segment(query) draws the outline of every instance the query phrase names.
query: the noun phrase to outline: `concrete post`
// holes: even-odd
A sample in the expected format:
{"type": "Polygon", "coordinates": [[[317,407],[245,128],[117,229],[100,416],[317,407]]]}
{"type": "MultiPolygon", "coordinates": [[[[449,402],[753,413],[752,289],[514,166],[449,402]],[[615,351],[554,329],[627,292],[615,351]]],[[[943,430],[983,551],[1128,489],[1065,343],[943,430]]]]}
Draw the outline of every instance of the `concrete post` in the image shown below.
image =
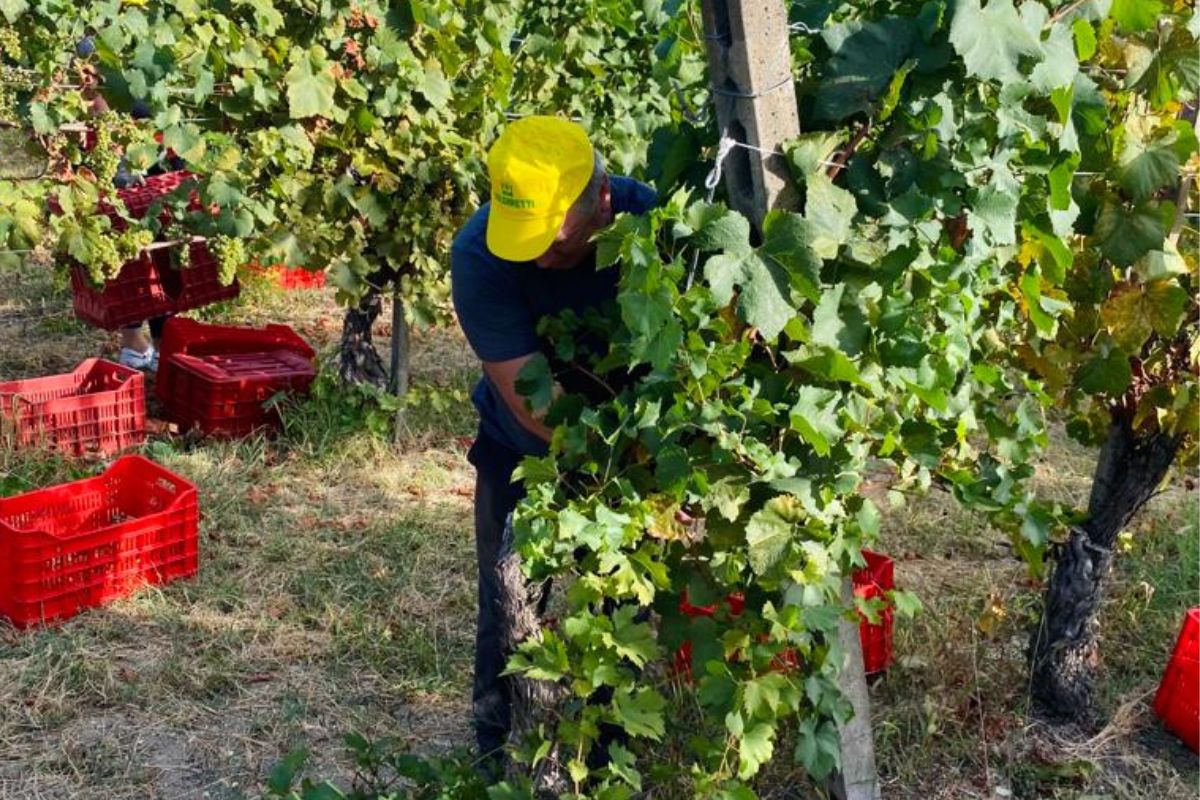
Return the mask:
{"type": "MultiPolygon", "coordinates": [[[[801,132],[791,67],[787,8],[784,0],[703,0],[703,15],[712,89],[721,133],[758,150],[736,147],[728,153],[722,166],[731,206],[745,215],[757,229],[770,209],[798,209],[799,198],[792,184],[780,147],[801,132]]],[[[876,800],[880,795],[875,765],[868,690],[857,623],[844,620],[839,627],[839,640],[845,659],[838,684],[855,709],[854,717],[840,729],[842,772],[829,783],[834,795],[844,800],[876,800]]],[[[844,603],[853,603],[852,583],[847,578],[842,591],[844,603]]]]}
{"type": "Polygon", "coordinates": [[[703,15],[710,70],[710,80],[721,131],[738,141],[769,152],[765,153],[735,147],[727,156],[723,168],[731,206],[748,217],[757,228],[768,211],[776,208],[797,209],[799,200],[792,186],[784,158],[778,154],[783,143],[800,135],[800,124],[791,67],[787,10],[783,0],[703,0],[703,15]]]}

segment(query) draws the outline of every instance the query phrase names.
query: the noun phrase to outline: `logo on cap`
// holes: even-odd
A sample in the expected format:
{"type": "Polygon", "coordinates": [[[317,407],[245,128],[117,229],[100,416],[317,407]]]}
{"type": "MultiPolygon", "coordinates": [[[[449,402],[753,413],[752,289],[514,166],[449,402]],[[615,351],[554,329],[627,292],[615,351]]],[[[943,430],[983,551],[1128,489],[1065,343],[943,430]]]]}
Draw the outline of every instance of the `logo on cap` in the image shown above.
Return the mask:
{"type": "Polygon", "coordinates": [[[500,204],[517,209],[531,209],[535,207],[535,202],[530,199],[516,198],[513,186],[509,183],[501,183],[500,190],[497,200],[500,204]]]}

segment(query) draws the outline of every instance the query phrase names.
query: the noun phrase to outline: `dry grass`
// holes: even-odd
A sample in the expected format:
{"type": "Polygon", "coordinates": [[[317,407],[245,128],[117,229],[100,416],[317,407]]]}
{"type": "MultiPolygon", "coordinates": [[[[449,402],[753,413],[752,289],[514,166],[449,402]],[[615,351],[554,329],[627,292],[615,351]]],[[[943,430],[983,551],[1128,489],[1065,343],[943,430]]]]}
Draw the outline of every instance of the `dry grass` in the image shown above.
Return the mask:
{"type": "MultiPolygon", "coordinates": [[[[466,745],[475,594],[470,512],[473,476],[459,439],[472,433],[473,413],[465,399],[446,409],[411,408],[405,437],[397,447],[341,423],[337,405],[310,403],[285,439],[201,443],[158,437],[146,451],[199,484],[204,512],[200,576],[80,616],[60,627],[21,633],[0,626],[0,798],[253,798],[272,763],[297,746],[313,752],[312,773],[345,781],[352,771],[339,740],[348,732],[399,736],[424,753],[466,745]]],[[[887,798],[1195,798],[1195,759],[1159,730],[1146,706],[1184,607],[1196,603],[1197,498],[1178,491],[1156,499],[1139,523],[1133,552],[1122,557],[1104,613],[1106,637],[1103,705],[1111,721],[1105,730],[1070,733],[1045,729],[1026,718],[1025,631],[1037,612],[1038,595],[996,531],[937,495],[888,514],[884,548],[899,557],[897,581],[920,594],[927,612],[896,627],[897,665],[872,689],[879,754],[887,798]]],[[[69,297],[43,264],[0,275],[0,376],[32,376],[67,370],[83,357],[115,353],[115,337],[80,325],[71,318],[69,297]]],[[[284,295],[253,286],[238,303],[205,311],[211,319],[256,323],[285,319],[329,355],[341,322],[330,290],[284,295]]],[[[457,333],[434,331],[415,338],[413,371],[416,382],[465,391],[476,369],[457,333]]],[[[1079,501],[1086,491],[1092,455],[1061,440],[1038,474],[1044,489],[1065,500],[1079,501]]],[[[76,477],[80,468],[57,459],[0,452],[0,488],[41,485],[76,477]]],[[[773,767],[763,797],[795,797],[803,785],[783,757],[773,767]]]]}

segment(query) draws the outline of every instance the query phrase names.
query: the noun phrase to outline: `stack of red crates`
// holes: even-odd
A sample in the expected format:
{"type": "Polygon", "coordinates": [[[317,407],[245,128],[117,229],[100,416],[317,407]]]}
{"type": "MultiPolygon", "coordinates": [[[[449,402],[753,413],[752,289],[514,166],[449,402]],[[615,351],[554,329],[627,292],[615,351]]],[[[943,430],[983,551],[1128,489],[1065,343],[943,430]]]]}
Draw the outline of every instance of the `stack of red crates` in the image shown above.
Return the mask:
{"type": "Polygon", "coordinates": [[[326,284],[326,273],[322,271],[314,271],[299,267],[290,267],[284,264],[275,264],[268,267],[259,269],[267,273],[279,287],[285,290],[293,290],[323,288],[326,284]]]}
{"type": "Polygon", "coordinates": [[[18,627],[63,620],[81,611],[130,594],[143,585],[158,584],[193,575],[198,569],[198,502],[195,486],[144,457],[131,455],[120,458],[101,475],[0,500],[0,613],[18,627]]]}
{"type": "Polygon", "coordinates": [[[322,271],[313,271],[300,267],[288,267],[282,264],[274,266],[274,272],[281,288],[288,290],[323,288],[326,284],[326,273],[322,271]]]}
{"type": "Polygon", "coordinates": [[[1194,751],[1200,752],[1200,607],[1190,609],[1186,614],[1183,626],[1154,701],[1154,710],[1166,727],[1177,735],[1194,751]]]}
{"type": "Polygon", "coordinates": [[[209,325],[186,319],[172,318],[165,325],[156,380],[156,394],[163,405],[165,416],[185,430],[196,428],[206,435],[242,436],[262,427],[278,427],[280,420],[277,411],[263,405],[279,392],[306,394],[316,374],[315,351],[287,325],[269,325],[262,329],[209,325]]]}
{"type": "Polygon", "coordinates": [[[113,455],[142,443],[145,437],[145,404],[143,375],[138,371],[105,360],[93,358],[83,361],[70,373],[31,379],[0,382],[0,434],[16,448],[47,446],[69,455],[113,455]]]}
{"type": "MultiPolygon", "coordinates": [[[[178,270],[171,265],[171,250],[162,248],[143,253],[137,258],[125,264],[117,276],[100,287],[93,286],[84,265],[75,264],[71,272],[75,313],[78,318],[100,328],[112,330],[164,314],[192,309],[235,297],[241,291],[236,279],[226,287],[219,282],[217,262],[203,242],[188,243],[190,263],[186,269],[178,270]]],[[[120,190],[116,193],[134,218],[143,218],[168,195],[194,179],[193,173],[181,171],[148,177],[142,185],[120,190]]],[[[125,230],[126,223],[112,203],[101,200],[100,211],[108,216],[115,231],[125,230]]],[[[165,223],[171,220],[171,210],[162,208],[158,218],[165,223]]],[[[194,209],[200,208],[198,198],[193,191],[188,205],[194,209]]]]}
{"type": "Polygon", "coordinates": [[[96,327],[112,330],[172,312],[175,306],[162,272],[150,252],[144,252],[135,259],[124,264],[119,274],[101,287],[94,287],[83,265],[75,264],[71,271],[74,310],[77,318],[96,327]]]}
{"type": "MultiPolygon", "coordinates": [[[[894,661],[893,642],[894,613],[889,602],[879,612],[879,623],[872,623],[864,617],[859,624],[865,673],[870,674],[884,672],[894,661]]],[[[866,566],[853,572],[852,579],[855,595],[867,599],[886,599],[886,592],[894,588],[894,561],[887,556],[868,550],[862,550],[866,566]]],[[[674,655],[673,670],[677,675],[691,677],[691,643],[685,641],[674,655]]],[[[680,603],[680,610],[688,617],[711,617],[716,613],[717,605],[693,606],[685,594],[680,603]]],[[[736,592],[725,599],[732,617],[740,616],[744,607],[744,596],[736,592]]],[[[777,659],[777,667],[783,669],[797,667],[797,656],[789,651],[777,659]]]]}

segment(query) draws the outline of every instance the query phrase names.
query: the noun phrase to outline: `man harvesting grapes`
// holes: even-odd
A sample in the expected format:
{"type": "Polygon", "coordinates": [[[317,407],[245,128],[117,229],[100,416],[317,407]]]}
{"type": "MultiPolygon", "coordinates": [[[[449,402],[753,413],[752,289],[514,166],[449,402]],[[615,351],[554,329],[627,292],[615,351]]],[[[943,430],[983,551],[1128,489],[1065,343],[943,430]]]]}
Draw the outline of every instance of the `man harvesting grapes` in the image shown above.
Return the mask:
{"type": "Polygon", "coordinates": [[[500,587],[496,571],[506,519],[523,494],[523,487],[511,480],[512,472],[524,455],[545,455],[552,431],[516,390],[516,379],[522,368],[539,353],[552,357],[548,343],[536,333],[540,318],[569,310],[579,313],[615,300],[619,275],[616,269],[597,270],[592,236],[623,212],[643,214],[657,203],[653,189],[632,179],[607,175],[583,128],[572,122],[547,116],[532,116],[510,123],[487,155],[492,198],[462,227],[452,247],[452,291],[458,319],[471,346],[482,363],[483,375],[471,396],[480,414],[479,434],[467,457],[476,468],[475,519],[479,601],[473,703],[477,741],[482,755],[497,753],[507,739],[511,714],[507,682],[500,677],[508,655],[501,644],[500,587]]]}

